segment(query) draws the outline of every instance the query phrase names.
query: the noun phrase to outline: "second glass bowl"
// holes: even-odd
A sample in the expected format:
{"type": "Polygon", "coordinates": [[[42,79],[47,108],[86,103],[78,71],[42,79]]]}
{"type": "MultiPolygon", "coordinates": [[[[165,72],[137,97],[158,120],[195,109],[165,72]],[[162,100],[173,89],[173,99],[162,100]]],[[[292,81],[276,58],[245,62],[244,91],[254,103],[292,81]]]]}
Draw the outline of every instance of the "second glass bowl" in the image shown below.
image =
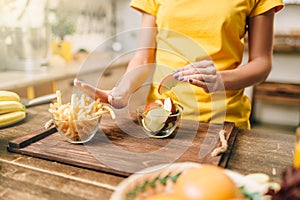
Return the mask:
{"type": "Polygon", "coordinates": [[[149,137],[158,138],[164,138],[170,136],[174,131],[177,127],[179,123],[181,118],[182,108],[176,104],[175,104],[177,111],[176,113],[171,114],[166,117],[165,114],[160,115],[159,113],[154,114],[150,117],[144,112],[145,106],[146,105],[142,105],[137,108],[136,111],[138,122],[145,132],[149,137]]]}

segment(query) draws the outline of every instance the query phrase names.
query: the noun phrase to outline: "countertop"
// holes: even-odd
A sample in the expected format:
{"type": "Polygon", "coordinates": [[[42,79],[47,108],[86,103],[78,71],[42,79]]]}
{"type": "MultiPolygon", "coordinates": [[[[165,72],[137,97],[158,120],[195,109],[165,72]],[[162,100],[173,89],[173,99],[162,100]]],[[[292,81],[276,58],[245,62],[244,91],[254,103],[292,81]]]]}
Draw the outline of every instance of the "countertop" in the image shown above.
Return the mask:
{"type": "MultiPolygon", "coordinates": [[[[17,88],[21,88],[35,85],[51,81],[62,80],[76,77],[79,73],[84,74],[92,72],[110,67],[116,67],[122,65],[127,65],[131,57],[131,54],[127,54],[108,52],[95,52],[89,55],[86,59],[74,61],[69,62],[62,66],[54,66],[44,67],[39,69],[27,71],[15,70],[0,70],[0,90],[13,90],[17,88]]],[[[290,66],[294,66],[294,63],[298,63],[298,54],[274,54],[274,66],[267,80],[271,82],[276,82],[289,83],[300,84],[300,80],[298,74],[300,68],[294,67],[288,70],[282,71],[282,66],[288,67],[290,66]]],[[[244,56],[244,60],[248,59],[246,53],[244,56]]]]}
{"type": "MultiPolygon", "coordinates": [[[[33,200],[42,199],[97,199],[106,200],[110,197],[116,187],[125,178],[114,175],[50,161],[14,153],[9,153],[6,149],[8,142],[16,138],[23,136],[29,132],[42,128],[44,123],[49,120],[48,105],[42,105],[33,107],[27,109],[27,117],[24,121],[11,127],[0,129],[0,199],[29,199],[33,200]]],[[[288,135],[278,132],[273,133],[250,130],[251,131],[240,130],[237,136],[236,140],[227,168],[243,174],[259,172],[266,173],[275,181],[280,181],[281,173],[284,169],[292,164],[293,160],[293,148],[295,139],[295,135],[288,135]]]]}
{"type": "Polygon", "coordinates": [[[34,85],[51,81],[59,80],[63,80],[68,78],[75,77],[80,73],[84,74],[89,73],[109,67],[116,67],[122,65],[126,65],[130,58],[128,55],[123,55],[119,53],[103,52],[94,52],[86,57],[86,59],[74,61],[69,62],[62,66],[53,66],[45,67],[28,71],[16,70],[12,70],[0,71],[0,90],[13,90],[17,88],[27,87],[34,85]]]}

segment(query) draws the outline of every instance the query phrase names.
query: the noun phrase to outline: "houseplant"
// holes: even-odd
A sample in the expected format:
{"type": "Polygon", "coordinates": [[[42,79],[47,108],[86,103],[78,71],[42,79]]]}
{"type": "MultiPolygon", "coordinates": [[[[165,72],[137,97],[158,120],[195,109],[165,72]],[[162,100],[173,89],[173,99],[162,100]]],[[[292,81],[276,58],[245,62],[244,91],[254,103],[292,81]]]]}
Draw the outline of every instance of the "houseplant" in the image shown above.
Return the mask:
{"type": "Polygon", "coordinates": [[[54,42],[52,42],[52,48],[53,54],[57,54],[61,56],[67,61],[71,61],[72,59],[71,43],[66,41],[65,40],[65,36],[73,34],[75,31],[75,26],[71,16],[69,12],[64,12],[62,9],[61,11],[57,11],[56,14],[54,22],[51,24],[51,28],[52,32],[56,38],[54,42]]]}

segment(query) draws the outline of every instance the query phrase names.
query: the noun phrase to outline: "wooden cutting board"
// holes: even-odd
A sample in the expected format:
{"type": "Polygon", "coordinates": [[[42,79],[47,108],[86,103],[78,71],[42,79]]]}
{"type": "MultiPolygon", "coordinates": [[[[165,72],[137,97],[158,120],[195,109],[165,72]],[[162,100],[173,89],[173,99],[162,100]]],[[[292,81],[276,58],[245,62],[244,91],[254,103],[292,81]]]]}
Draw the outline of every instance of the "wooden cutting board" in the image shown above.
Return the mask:
{"type": "Polygon", "coordinates": [[[207,163],[224,167],[226,166],[231,153],[238,130],[233,123],[228,122],[218,125],[214,125],[189,121],[182,121],[171,137],[162,139],[149,138],[137,124],[131,120],[124,120],[119,122],[115,122],[107,118],[103,118],[99,130],[91,141],[85,144],[71,144],[65,141],[63,137],[52,127],[47,130],[38,130],[32,133],[29,133],[23,137],[10,141],[7,147],[8,151],[72,165],[99,171],[106,172],[126,177],[135,172],[154,165],[178,162],[183,162],[190,161],[200,163],[207,163]],[[225,130],[226,138],[228,142],[228,148],[226,152],[218,156],[211,156],[211,152],[217,147],[221,145],[218,134],[221,129],[225,130]]]}

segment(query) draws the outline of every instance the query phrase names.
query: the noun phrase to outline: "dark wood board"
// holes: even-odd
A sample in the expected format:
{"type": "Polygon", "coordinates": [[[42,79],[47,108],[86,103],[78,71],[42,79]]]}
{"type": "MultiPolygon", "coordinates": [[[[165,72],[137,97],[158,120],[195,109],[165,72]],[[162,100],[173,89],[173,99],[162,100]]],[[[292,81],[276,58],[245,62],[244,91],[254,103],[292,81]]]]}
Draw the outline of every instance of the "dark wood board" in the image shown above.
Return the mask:
{"type": "Polygon", "coordinates": [[[114,174],[125,177],[130,175],[135,172],[154,165],[178,162],[186,162],[188,161],[202,163],[207,163],[226,167],[238,132],[233,123],[227,122],[220,125],[214,125],[189,121],[182,121],[172,137],[162,139],[148,138],[136,124],[129,120],[125,120],[120,122],[115,122],[105,117],[101,122],[100,128],[93,139],[89,142],[84,144],[70,144],[58,133],[54,127],[47,130],[38,130],[32,133],[29,133],[23,137],[10,141],[7,147],[8,151],[54,161],[85,168],[114,174]],[[221,129],[225,129],[226,138],[228,141],[228,150],[224,153],[218,156],[212,157],[210,154],[212,150],[221,145],[218,134],[221,129]]]}

